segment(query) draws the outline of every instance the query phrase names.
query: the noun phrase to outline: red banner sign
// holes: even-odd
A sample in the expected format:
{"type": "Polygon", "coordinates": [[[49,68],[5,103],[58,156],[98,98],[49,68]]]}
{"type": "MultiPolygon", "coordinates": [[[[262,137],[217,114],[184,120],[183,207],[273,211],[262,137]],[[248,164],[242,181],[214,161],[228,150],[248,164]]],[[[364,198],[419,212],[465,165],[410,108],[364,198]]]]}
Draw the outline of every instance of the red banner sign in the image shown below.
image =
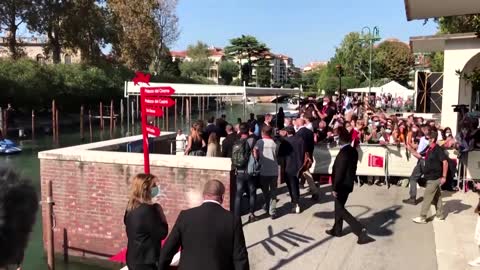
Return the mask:
{"type": "Polygon", "coordinates": [[[147,98],[148,97],[167,96],[173,95],[175,92],[175,90],[171,87],[141,87],[141,90],[147,98]]]}
{"type": "MultiPolygon", "coordinates": [[[[161,107],[170,107],[175,105],[175,100],[165,96],[169,96],[175,93],[174,89],[170,87],[140,87],[141,110],[142,122],[143,143],[144,159],[144,170],[146,174],[150,173],[149,158],[149,146],[148,135],[159,136],[161,132],[159,128],[151,125],[152,122],[147,122],[147,116],[154,117],[163,117],[163,111],[161,107]]],[[[149,85],[150,75],[137,72],[134,80],[134,84],[137,85],[141,83],[149,85]]]]}
{"type": "Polygon", "coordinates": [[[145,113],[146,111],[147,116],[151,116],[162,117],[163,115],[163,110],[161,108],[155,107],[151,108],[153,107],[146,107],[145,109],[145,113]]]}
{"type": "Polygon", "coordinates": [[[145,97],[144,99],[144,103],[148,106],[152,106],[169,107],[173,106],[175,103],[176,102],[172,99],[167,97],[155,97],[157,98],[151,97],[145,97]]]}
{"type": "Polygon", "coordinates": [[[382,168],[384,167],[384,157],[372,155],[373,154],[369,154],[368,165],[369,167],[373,167],[382,168]]]}
{"type": "Polygon", "coordinates": [[[147,125],[145,128],[148,134],[155,136],[160,136],[161,131],[160,130],[158,127],[152,126],[147,125]]]}

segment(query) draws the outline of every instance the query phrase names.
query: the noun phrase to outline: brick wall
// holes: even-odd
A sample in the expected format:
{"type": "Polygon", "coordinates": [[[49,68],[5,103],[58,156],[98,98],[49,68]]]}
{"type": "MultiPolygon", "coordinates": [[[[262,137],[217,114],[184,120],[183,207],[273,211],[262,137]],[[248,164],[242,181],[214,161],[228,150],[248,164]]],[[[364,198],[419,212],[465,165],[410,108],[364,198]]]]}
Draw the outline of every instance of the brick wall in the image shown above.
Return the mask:
{"type": "MultiPolygon", "coordinates": [[[[90,257],[115,254],[126,246],[126,238],[123,220],[127,199],[128,190],[132,176],[143,171],[143,166],[55,159],[41,159],[40,165],[41,173],[42,201],[46,201],[47,183],[52,180],[53,185],[53,198],[55,202],[54,210],[56,227],[54,231],[55,237],[55,252],[63,253],[63,242],[68,242],[69,254],[73,255],[90,257]]],[[[203,185],[207,180],[216,179],[222,181],[226,187],[224,207],[229,210],[230,196],[230,171],[152,166],[150,171],[160,179],[161,203],[165,211],[170,229],[171,229],[180,211],[200,204],[202,200],[201,195],[203,185]]],[[[44,207],[42,215],[45,248],[47,242],[45,238],[46,218],[46,210],[44,207]]]]}

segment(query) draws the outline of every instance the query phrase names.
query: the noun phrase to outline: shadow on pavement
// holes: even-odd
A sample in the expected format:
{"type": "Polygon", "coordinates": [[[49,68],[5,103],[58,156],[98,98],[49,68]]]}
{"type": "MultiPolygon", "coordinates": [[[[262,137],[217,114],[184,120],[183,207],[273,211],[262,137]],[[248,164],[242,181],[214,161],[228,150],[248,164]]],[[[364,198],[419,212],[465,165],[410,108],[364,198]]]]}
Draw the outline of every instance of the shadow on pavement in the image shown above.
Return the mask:
{"type": "Polygon", "coordinates": [[[283,244],[286,243],[292,246],[299,247],[301,243],[309,243],[315,240],[314,238],[293,232],[293,228],[289,228],[274,234],[272,226],[268,226],[267,231],[268,229],[268,237],[258,242],[254,243],[247,247],[248,250],[253,247],[258,245],[262,245],[265,249],[271,256],[275,256],[275,250],[277,249],[285,252],[289,251],[287,247],[283,244]]]}
{"type": "Polygon", "coordinates": [[[451,200],[444,202],[444,208],[445,216],[447,216],[450,214],[458,214],[462,212],[471,208],[472,208],[472,206],[462,203],[462,201],[457,199],[453,200],[451,200]]]}
{"type": "MultiPolygon", "coordinates": [[[[360,218],[359,221],[365,225],[370,235],[377,236],[388,236],[394,234],[390,227],[395,223],[397,219],[401,217],[398,212],[403,206],[396,205],[377,212],[367,218],[360,218]]],[[[282,259],[274,266],[269,270],[275,270],[280,269],[290,263],[325,243],[333,238],[332,236],[328,236],[309,246],[286,259],[282,259]]],[[[327,219],[334,219],[334,212],[318,212],[313,215],[318,218],[327,219]]],[[[356,217],[358,218],[366,214],[372,210],[368,207],[359,205],[350,205],[346,208],[359,207],[365,210],[356,217]]],[[[350,226],[344,231],[343,236],[351,232],[350,226]]]]}

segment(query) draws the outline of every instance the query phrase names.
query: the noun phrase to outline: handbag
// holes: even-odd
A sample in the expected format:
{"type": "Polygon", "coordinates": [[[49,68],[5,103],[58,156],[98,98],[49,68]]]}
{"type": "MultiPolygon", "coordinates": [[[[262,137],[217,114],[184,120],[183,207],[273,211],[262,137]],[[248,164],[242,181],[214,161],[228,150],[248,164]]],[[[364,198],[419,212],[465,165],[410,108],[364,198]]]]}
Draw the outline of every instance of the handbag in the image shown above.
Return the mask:
{"type": "Polygon", "coordinates": [[[247,174],[251,176],[258,176],[260,173],[261,165],[259,161],[251,154],[249,158],[248,164],[247,167],[247,174]]]}

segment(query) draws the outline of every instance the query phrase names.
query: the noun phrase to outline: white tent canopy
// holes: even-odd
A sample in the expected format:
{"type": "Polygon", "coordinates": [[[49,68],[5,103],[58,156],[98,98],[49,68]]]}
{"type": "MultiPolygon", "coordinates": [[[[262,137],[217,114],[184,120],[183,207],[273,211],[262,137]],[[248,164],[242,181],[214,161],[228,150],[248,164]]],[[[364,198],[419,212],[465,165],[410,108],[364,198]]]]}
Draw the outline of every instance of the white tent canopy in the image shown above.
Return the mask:
{"type": "MultiPolygon", "coordinates": [[[[368,87],[364,87],[362,88],[358,88],[348,89],[348,92],[357,93],[367,93],[369,92],[369,88],[368,87]]],[[[380,92],[380,88],[378,87],[371,87],[370,91],[371,93],[375,93],[380,92]]]]}
{"type": "MultiPolygon", "coordinates": [[[[171,87],[176,90],[173,96],[180,97],[189,97],[194,96],[198,97],[207,96],[251,96],[255,97],[264,96],[274,96],[295,95],[299,95],[301,91],[300,89],[281,88],[268,88],[252,87],[234,86],[216,85],[194,84],[185,84],[163,83],[150,83],[150,87],[171,87]]],[[[145,86],[144,84],[135,86],[133,82],[125,82],[125,97],[132,95],[139,95],[141,87],[145,86]]]]}
{"type": "Polygon", "coordinates": [[[390,94],[394,97],[395,97],[402,96],[400,97],[406,98],[414,96],[415,91],[407,88],[394,81],[392,81],[380,87],[380,93],[385,94],[390,94]]]}
{"type": "MultiPolygon", "coordinates": [[[[371,87],[370,93],[381,94],[390,94],[394,97],[396,97],[400,96],[406,99],[408,97],[414,96],[415,91],[407,88],[394,81],[392,81],[380,87],[371,87]]],[[[370,92],[368,87],[364,87],[362,88],[358,88],[348,89],[348,92],[353,93],[366,93],[370,92]]]]}

